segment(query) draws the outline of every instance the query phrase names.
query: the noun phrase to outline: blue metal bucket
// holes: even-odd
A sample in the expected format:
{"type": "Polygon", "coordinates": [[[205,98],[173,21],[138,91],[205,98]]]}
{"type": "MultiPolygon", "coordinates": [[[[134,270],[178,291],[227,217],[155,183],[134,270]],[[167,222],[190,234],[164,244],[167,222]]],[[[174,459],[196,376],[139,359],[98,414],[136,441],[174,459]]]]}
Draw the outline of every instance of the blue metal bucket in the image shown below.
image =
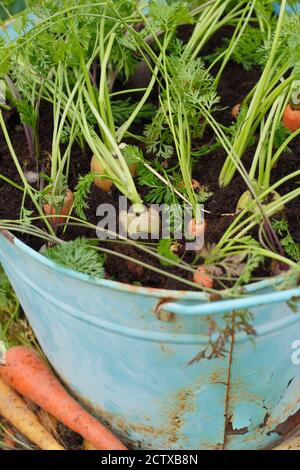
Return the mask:
{"type": "Polygon", "coordinates": [[[276,291],[270,281],[248,286],[247,298],[209,303],[205,294],[134,287],[107,280],[97,280],[56,265],[6,232],[0,236],[0,259],[28,317],[31,325],[46,355],[58,374],[76,395],[87,405],[127,443],[136,449],[260,449],[271,446],[279,440],[283,427],[300,408],[300,365],[293,365],[292,358],[294,341],[300,339],[300,315],[296,315],[287,303],[300,296],[300,288],[287,291],[276,291]],[[209,317],[221,323],[223,314],[236,309],[249,309],[254,317],[253,324],[257,333],[256,338],[237,333],[228,343],[228,353],[224,358],[206,359],[192,365],[187,365],[208,343],[209,317]]]}

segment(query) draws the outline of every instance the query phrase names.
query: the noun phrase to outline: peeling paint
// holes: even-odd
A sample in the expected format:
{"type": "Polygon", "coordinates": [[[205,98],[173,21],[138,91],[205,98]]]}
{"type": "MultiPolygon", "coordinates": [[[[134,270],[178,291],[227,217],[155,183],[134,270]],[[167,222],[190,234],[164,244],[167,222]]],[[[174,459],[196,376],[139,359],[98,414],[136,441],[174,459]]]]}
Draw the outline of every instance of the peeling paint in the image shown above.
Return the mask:
{"type": "Polygon", "coordinates": [[[276,433],[281,436],[284,437],[288,435],[291,431],[296,430],[299,426],[300,428],[300,410],[294,414],[290,416],[283,422],[277,425],[273,430],[269,432],[269,434],[276,433]]]}
{"type": "Polygon", "coordinates": [[[231,422],[232,417],[227,421],[226,432],[227,436],[238,435],[244,435],[248,433],[249,431],[248,427],[244,427],[240,429],[234,429],[233,427],[232,420],[231,422]]]}
{"type": "Polygon", "coordinates": [[[171,444],[175,444],[179,442],[184,442],[184,438],[182,432],[182,428],[185,422],[188,413],[192,413],[195,409],[195,396],[199,387],[196,383],[194,386],[187,389],[183,389],[175,394],[170,396],[169,405],[167,406],[171,409],[168,412],[167,420],[169,424],[167,428],[168,428],[169,440],[171,444]]]}
{"type": "Polygon", "coordinates": [[[150,417],[144,417],[144,423],[135,423],[129,422],[125,419],[117,414],[110,413],[100,408],[96,409],[92,407],[88,400],[80,398],[80,402],[106,425],[115,432],[117,431],[117,435],[128,445],[133,448],[143,448],[144,444],[144,440],[147,441],[147,448],[149,448],[149,441],[159,438],[164,442],[166,447],[173,446],[179,442],[182,443],[183,437],[181,433],[181,429],[184,422],[186,413],[193,411],[195,406],[194,401],[196,389],[191,388],[187,390],[182,390],[175,396],[170,397],[170,400],[167,410],[165,426],[157,428],[148,423],[152,421],[150,417]],[[135,440],[135,435],[141,435],[139,441],[135,440]],[[173,404],[170,407],[170,402],[173,404]]]}
{"type": "Polygon", "coordinates": [[[264,420],[259,426],[260,429],[265,429],[267,426],[268,421],[270,417],[270,414],[268,413],[266,413],[264,420]]]}

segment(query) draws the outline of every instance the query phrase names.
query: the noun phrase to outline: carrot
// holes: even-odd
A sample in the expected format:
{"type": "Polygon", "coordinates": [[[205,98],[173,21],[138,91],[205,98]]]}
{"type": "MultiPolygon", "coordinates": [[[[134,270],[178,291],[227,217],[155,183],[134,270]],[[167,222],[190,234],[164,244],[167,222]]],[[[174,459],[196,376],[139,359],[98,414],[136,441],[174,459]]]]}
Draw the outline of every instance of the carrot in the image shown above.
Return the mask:
{"type": "Polygon", "coordinates": [[[192,188],[195,190],[199,190],[201,187],[201,185],[199,181],[195,179],[192,179],[192,188]]]}
{"type": "Polygon", "coordinates": [[[50,223],[54,226],[64,223],[66,221],[66,217],[70,215],[73,205],[74,200],[74,196],[71,190],[68,189],[66,193],[65,199],[62,208],[57,208],[50,204],[45,204],[44,203],[43,208],[45,215],[50,216],[58,216],[56,217],[52,217],[49,219],[50,223]],[[63,217],[58,217],[61,216],[63,217]]]}
{"type": "Polygon", "coordinates": [[[300,128],[300,109],[295,108],[292,104],[289,104],[286,108],[283,115],[283,126],[292,132],[294,132],[300,128]]]}
{"type": "Polygon", "coordinates": [[[241,108],[241,104],[239,103],[235,105],[232,109],[231,113],[233,118],[236,119],[239,113],[241,108]]]}
{"type": "MultiPolygon", "coordinates": [[[[100,176],[105,174],[105,170],[104,169],[95,155],[94,155],[91,161],[91,172],[100,175],[95,177],[94,181],[94,185],[103,191],[107,193],[111,191],[113,184],[112,180],[100,176]]],[[[135,177],[137,169],[137,163],[133,163],[128,165],[128,167],[132,176],[135,177]]]]}
{"type": "Polygon", "coordinates": [[[0,366],[0,375],[6,383],[23,395],[29,398],[54,417],[76,433],[81,435],[85,439],[95,446],[99,450],[126,450],[125,446],[108,430],[98,421],[87,412],[69,395],[50,370],[40,358],[35,351],[22,346],[9,349],[4,356],[6,366],[0,366]]]}
{"type": "MultiPolygon", "coordinates": [[[[192,183],[191,186],[195,191],[200,189],[201,187],[201,185],[199,181],[195,179],[192,179],[192,183]]],[[[180,183],[178,185],[178,189],[185,189],[186,187],[186,183],[185,185],[184,181],[180,181],[180,183]]]]}
{"type": "MultiPolygon", "coordinates": [[[[40,423],[36,415],[31,411],[29,409],[21,398],[0,378],[0,414],[17,429],[27,438],[41,449],[44,450],[64,450],[62,446],[60,446],[54,438],[40,423]]],[[[1,366],[1,369],[5,369],[5,366],[1,366]]]]}
{"type": "Polygon", "coordinates": [[[214,284],[214,282],[212,276],[207,272],[205,267],[202,265],[201,267],[200,265],[194,275],[194,281],[196,284],[201,285],[206,288],[211,289],[213,288],[214,284]]]}
{"type": "Polygon", "coordinates": [[[205,221],[201,220],[202,221],[197,221],[196,218],[192,218],[194,219],[191,219],[188,225],[188,232],[189,236],[193,237],[204,237],[207,226],[207,224],[205,221]]]}
{"type": "MultiPolygon", "coordinates": [[[[112,190],[113,182],[109,179],[105,179],[100,177],[96,177],[94,180],[94,184],[103,191],[106,192],[110,192],[111,188],[112,190]]],[[[101,165],[97,157],[94,155],[91,161],[91,172],[101,176],[102,175],[104,175],[105,171],[103,167],[101,165]]]]}

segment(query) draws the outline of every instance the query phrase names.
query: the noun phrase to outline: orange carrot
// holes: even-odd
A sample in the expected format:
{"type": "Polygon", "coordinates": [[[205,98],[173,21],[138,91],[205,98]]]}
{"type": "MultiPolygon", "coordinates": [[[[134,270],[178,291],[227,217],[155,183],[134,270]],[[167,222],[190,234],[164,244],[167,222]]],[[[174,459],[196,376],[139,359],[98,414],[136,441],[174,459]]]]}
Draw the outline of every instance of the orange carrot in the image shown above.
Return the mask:
{"type": "Polygon", "coordinates": [[[209,274],[206,269],[205,266],[199,266],[197,270],[194,275],[194,281],[196,284],[201,285],[206,288],[211,289],[213,288],[214,282],[212,276],[210,275],[209,274]]]}
{"type": "Polygon", "coordinates": [[[35,351],[22,346],[9,349],[4,356],[5,365],[0,366],[0,375],[6,383],[23,395],[27,397],[76,433],[80,435],[100,450],[126,450],[125,446],[108,430],[98,421],[87,412],[69,395],[50,370],[40,358],[35,351]]]}
{"type": "Polygon", "coordinates": [[[97,157],[94,155],[91,161],[91,172],[96,174],[100,176],[95,178],[94,182],[95,186],[96,186],[105,192],[110,192],[111,188],[112,190],[113,183],[110,179],[106,179],[99,177],[102,175],[104,175],[105,171],[101,164],[100,163],[97,157]]]}
{"type": "Polygon", "coordinates": [[[201,185],[199,181],[195,179],[192,179],[192,188],[195,190],[199,190],[201,187],[201,185]]]}
{"type": "Polygon", "coordinates": [[[70,215],[72,208],[74,200],[74,196],[71,190],[68,189],[66,193],[66,194],[63,206],[61,208],[57,208],[50,204],[45,204],[44,203],[43,208],[45,215],[50,216],[58,216],[49,218],[49,222],[54,226],[64,223],[66,221],[66,217],[70,215]],[[63,217],[58,217],[61,216],[63,217]]]}
{"type": "Polygon", "coordinates": [[[189,222],[188,227],[188,232],[189,236],[194,237],[204,237],[207,226],[207,224],[205,221],[201,220],[202,221],[197,221],[196,218],[194,218],[189,222]]]}
{"type": "Polygon", "coordinates": [[[241,108],[241,104],[239,103],[235,105],[232,109],[231,113],[233,118],[236,119],[239,113],[241,108]]]}
{"type": "Polygon", "coordinates": [[[283,123],[284,127],[285,127],[292,132],[294,132],[300,128],[300,109],[294,108],[290,103],[286,108],[284,112],[283,119],[283,123]]]}
{"type": "MultiPolygon", "coordinates": [[[[111,191],[113,184],[112,180],[111,180],[107,178],[103,177],[105,175],[105,171],[101,164],[100,163],[97,157],[94,155],[91,161],[91,172],[94,173],[100,176],[96,176],[94,180],[94,185],[103,191],[107,193],[111,191]]],[[[132,163],[128,165],[128,167],[132,176],[134,177],[136,176],[137,168],[138,167],[137,163],[132,163]]]]}
{"type": "MultiPolygon", "coordinates": [[[[201,185],[199,181],[195,179],[192,179],[192,182],[191,187],[196,191],[200,189],[201,187],[201,185]]],[[[178,185],[178,189],[185,189],[186,187],[186,185],[184,181],[180,181],[178,185]]]]}

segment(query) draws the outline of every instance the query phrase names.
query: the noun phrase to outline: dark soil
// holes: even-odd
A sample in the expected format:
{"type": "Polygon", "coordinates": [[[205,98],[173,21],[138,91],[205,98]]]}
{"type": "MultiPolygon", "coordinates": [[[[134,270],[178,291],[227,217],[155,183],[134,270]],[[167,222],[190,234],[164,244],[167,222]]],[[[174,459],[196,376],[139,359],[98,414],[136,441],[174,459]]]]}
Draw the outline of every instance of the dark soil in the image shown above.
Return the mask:
{"type": "MultiPolygon", "coordinates": [[[[217,243],[234,218],[233,214],[240,196],[246,189],[245,184],[240,176],[236,175],[231,185],[225,189],[219,189],[218,178],[226,156],[222,149],[200,159],[194,168],[193,177],[207,186],[214,194],[204,207],[210,212],[207,216],[208,225],[206,235],[206,242],[212,244],[217,243]]],[[[231,62],[224,71],[219,90],[223,111],[218,113],[216,117],[223,125],[228,125],[232,122],[231,109],[235,104],[240,103],[260,77],[260,71],[258,67],[249,72],[245,71],[241,65],[231,62]]],[[[116,256],[108,255],[106,261],[106,267],[107,277],[125,283],[133,283],[150,287],[157,287],[169,289],[186,289],[186,286],[169,278],[139,266],[135,263],[125,261],[116,256]]],[[[16,153],[24,169],[35,170],[34,164],[29,160],[24,134],[15,111],[11,111],[4,114],[16,153]]],[[[22,199],[22,192],[0,179],[0,219],[19,219],[22,199]]],[[[51,148],[51,130],[52,124],[51,107],[43,102],[40,123],[40,136],[42,151],[42,159],[39,170],[46,172],[51,148]]],[[[272,178],[275,181],[299,168],[300,142],[299,137],[290,146],[291,152],[283,155],[277,166],[273,171],[272,178]]],[[[102,203],[111,203],[117,207],[119,194],[115,188],[111,193],[107,194],[93,186],[89,201],[89,208],[86,212],[87,218],[93,224],[97,225],[96,209],[102,203]]],[[[91,153],[87,151],[83,152],[78,148],[74,147],[72,157],[72,163],[69,184],[73,190],[78,176],[86,174],[90,168],[91,153]]],[[[0,174],[20,184],[20,179],[13,164],[2,133],[0,133],[0,174]]],[[[150,256],[146,255],[133,247],[110,242],[108,247],[113,250],[162,269],[161,264],[150,256]]],[[[296,241],[300,243],[300,200],[296,199],[286,207],[286,213],[292,233],[296,241]]],[[[69,227],[66,232],[65,239],[70,240],[82,235],[95,238],[95,233],[76,227],[69,227]]],[[[39,250],[43,242],[21,233],[21,238],[35,249],[39,250]]],[[[298,181],[289,181],[280,190],[281,195],[297,187],[298,181]]],[[[248,149],[244,156],[243,162],[247,166],[253,155],[252,149],[248,149]]],[[[180,269],[163,268],[177,275],[186,277],[186,272],[180,269]]],[[[268,276],[269,272],[268,266],[264,266],[256,275],[257,277],[268,276]]],[[[208,128],[204,141],[210,141],[212,136],[208,128]]],[[[31,201],[26,199],[26,209],[33,210],[31,201]]],[[[212,51],[218,44],[215,38],[210,47],[212,51]]],[[[180,34],[184,37],[187,31],[183,28],[180,34]]],[[[229,34],[225,29],[224,35],[229,34]]],[[[187,255],[187,262],[191,255],[187,255]]],[[[209,49],[205,52],[210,53],[209,49]]]]}
{"type": "Polygon", "coordinates": [[[60,438],[61,442],[66,449],[69,450],[73,451],[82,450],[83,441],[82,437],[72,431],[61,423],[58,423],[57,428],[57,432],[60,438]]]}

